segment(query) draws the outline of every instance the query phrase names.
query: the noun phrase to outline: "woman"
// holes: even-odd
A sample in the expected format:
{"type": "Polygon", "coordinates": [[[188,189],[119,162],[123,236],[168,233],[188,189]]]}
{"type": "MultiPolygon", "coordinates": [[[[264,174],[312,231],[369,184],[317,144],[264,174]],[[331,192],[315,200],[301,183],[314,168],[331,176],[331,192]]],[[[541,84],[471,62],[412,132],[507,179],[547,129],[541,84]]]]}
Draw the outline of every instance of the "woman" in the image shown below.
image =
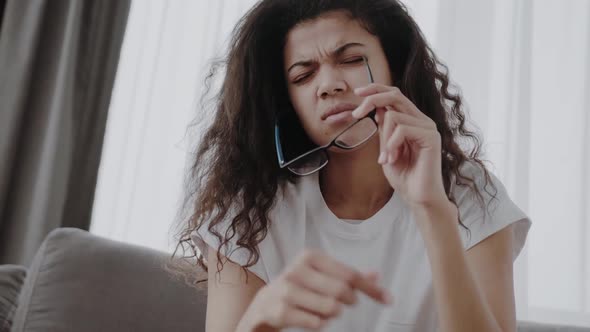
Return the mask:
{"type": "Polygon", "coordinates": [[[297,331],[315,329],[330,331],[516,331],[512,263],[523,246],[531,223],[525,214],[513,204],[499,180],[487,171],[479,156],[480,142],[475,134],[467,130],[460,96],[449,92],[449,80],[444,66],[438,61],[404,6],[395,0],[262,0],[237,24],[227,59],[227,71],[215,106],[214,121],[203,137],[191,173],[196,190],[192,191],[193,213],[181,239],[200,249],[199,263],[208,269],[207,331],[297,331]],[[457,143],[464,138],[474,143],[469,153],[463,151],[457,143]]]}

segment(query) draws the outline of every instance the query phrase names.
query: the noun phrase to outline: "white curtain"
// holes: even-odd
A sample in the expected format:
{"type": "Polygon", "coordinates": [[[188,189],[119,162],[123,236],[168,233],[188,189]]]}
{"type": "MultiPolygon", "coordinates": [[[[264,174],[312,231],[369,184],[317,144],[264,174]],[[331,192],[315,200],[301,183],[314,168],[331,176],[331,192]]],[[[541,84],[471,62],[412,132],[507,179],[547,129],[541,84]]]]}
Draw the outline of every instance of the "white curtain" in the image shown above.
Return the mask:
{"type": "MultiPolygon", "coordinates": [[[[449,66],[451,78],[462,89],[471,117],[485,137],[485,152],[493,170],[502,180],[513,198],[532,218],[533,224],[526,247],[516,263],[516,294],[518,319],[590,326],[590,229],[587,225],[590,215],[590,20],[590,0],[494,0],[407,0],[407,4],[440,58],[449,66]]],[[[169,231],[181,201],[181,190],[188,152],[193,145],[187,126],[196,116],[204,78],[211,60],[222,53],[234,24],[253,4],[255,0],[185,1],[144,0],[133,2],[110,111],[91,228],[92,233],[171,252],[173,245],[169,231]]]]}

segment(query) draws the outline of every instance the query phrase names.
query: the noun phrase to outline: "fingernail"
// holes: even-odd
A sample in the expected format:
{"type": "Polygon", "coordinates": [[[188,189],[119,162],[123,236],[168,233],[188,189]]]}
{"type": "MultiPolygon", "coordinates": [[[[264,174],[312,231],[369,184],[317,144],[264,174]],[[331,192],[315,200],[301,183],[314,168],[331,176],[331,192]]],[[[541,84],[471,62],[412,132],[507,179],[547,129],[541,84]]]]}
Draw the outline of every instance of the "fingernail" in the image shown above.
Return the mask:
{"type": "Polygon", "coordinates": [[[388,304],[392,304],[392,299],[391,295],[387,292],[385,292],[383,297],[384,303],[390,305],[388,304]]]}
{"type": "Polygon", "coordinates": [[[379,164],[383,164],[385,161],[386,156],[385,152],[381,152],[379,156],[378,161],[379,164]]]}
{"type": "Polygon", "coordinates": [[[391,154],[388,155],[387,163],[391,164],[394,160],[393,159],[393,155],[391,154]]]}
{"type": "Polygon", "coordinates": [[[354,93],[357,94],[361,91],[362,91],[363,88],[361,87],[356,88],[354,89],[354,93]]]}

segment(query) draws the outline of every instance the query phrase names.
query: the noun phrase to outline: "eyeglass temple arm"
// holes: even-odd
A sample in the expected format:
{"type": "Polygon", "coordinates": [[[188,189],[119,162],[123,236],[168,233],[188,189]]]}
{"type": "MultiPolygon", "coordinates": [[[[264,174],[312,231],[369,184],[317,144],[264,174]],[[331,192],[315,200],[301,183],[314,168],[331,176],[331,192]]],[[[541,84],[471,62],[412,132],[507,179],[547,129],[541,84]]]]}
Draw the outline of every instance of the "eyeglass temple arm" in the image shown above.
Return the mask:
{"type": "Polygon", "coordinates": [[[367,69],[369,79],[370,83],[374,83],[374,80],[371,69],[370,68],[367,57],[365,56],[363,56],[363,59],[365,63],[365,65],[367,69]]]}

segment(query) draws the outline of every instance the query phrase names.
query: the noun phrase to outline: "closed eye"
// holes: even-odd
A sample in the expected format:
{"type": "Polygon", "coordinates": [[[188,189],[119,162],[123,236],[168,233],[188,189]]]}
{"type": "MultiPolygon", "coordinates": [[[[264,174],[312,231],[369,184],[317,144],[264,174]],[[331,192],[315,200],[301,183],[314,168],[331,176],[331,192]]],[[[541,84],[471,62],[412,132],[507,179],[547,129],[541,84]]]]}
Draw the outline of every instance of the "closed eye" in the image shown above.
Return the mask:
{"type": "MultiPolygon", "coordinates": [[[[363,57],[361,56],[354,56],[356,57],[351,57],[341,60],[341,64],[349,65],[356,64],[363,62],[363,57]]],[[[313,72],[309,72],[301,75],[295,78],[292,82],[292,84],[298,84],[302,83],[308,78],[313,75],[313,72]]]]}
{"type": "Polygon", "coordinates": [[[296,79],[292,81],[293,84],[297,84],[301,83],[306,79],[312,75],[312,73],[307,73],[302,75],[301,75],[296,78],[296,79]]]}
{"type": "Polygon", "coordinates": [[[352,58],[348,58],[343,60],[342,63],[345,64],[352,64],[359,63],[363,61],[363,57],[354,57],[352,58]]]}

